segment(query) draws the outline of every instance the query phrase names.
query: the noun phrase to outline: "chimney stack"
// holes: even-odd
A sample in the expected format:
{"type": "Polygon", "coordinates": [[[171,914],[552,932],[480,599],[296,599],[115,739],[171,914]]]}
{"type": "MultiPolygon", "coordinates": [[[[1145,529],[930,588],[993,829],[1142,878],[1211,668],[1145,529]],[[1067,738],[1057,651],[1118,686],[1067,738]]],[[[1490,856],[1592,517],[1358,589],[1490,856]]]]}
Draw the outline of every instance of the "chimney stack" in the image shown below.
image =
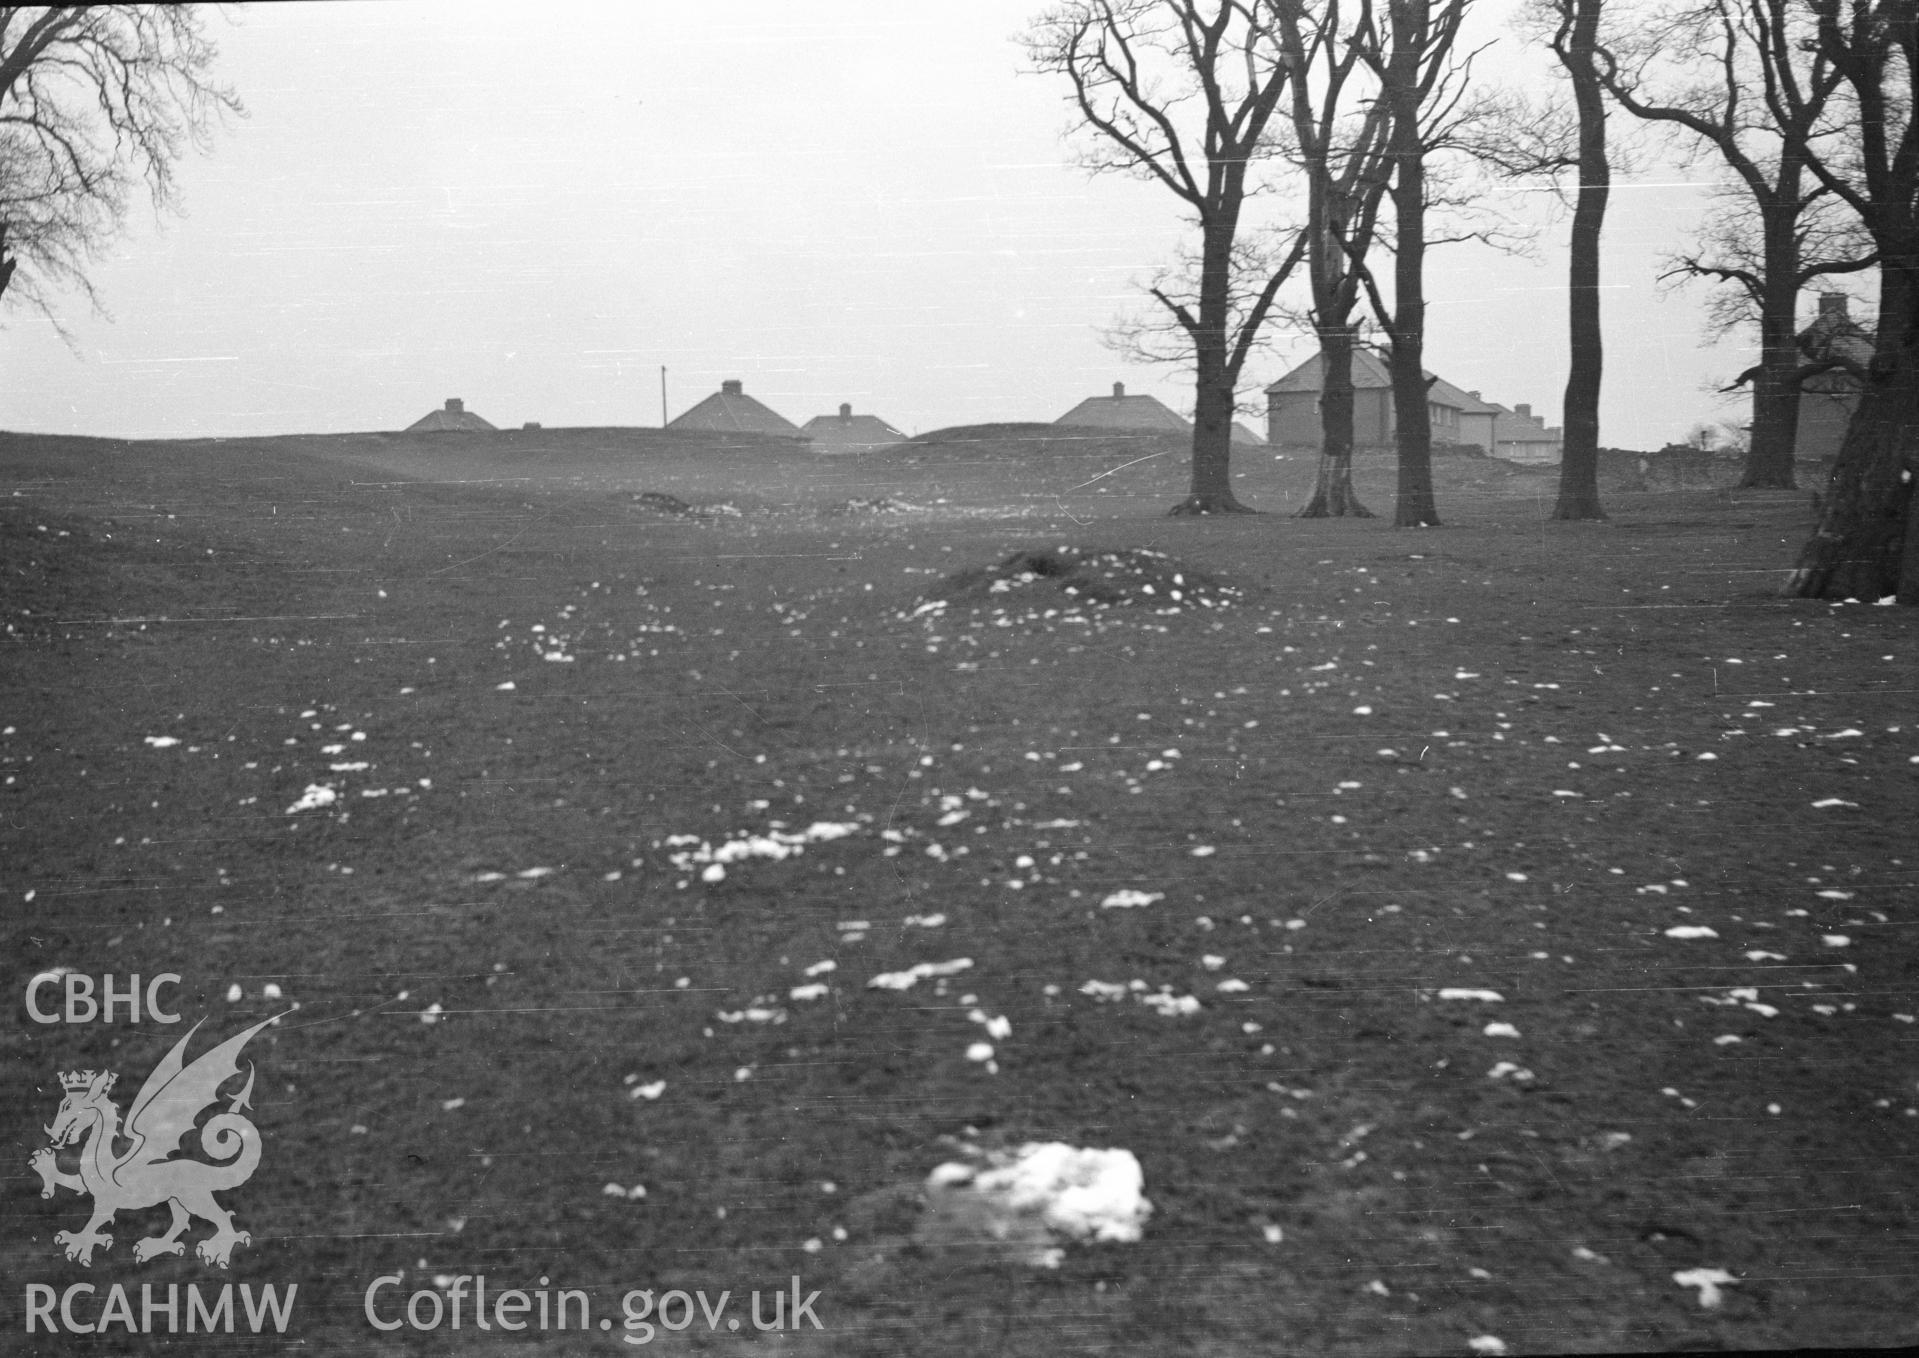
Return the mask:
{"type": "Polygon", "coordinates": [[[1532,409],[1530,404],[1520,403],[1515,405],[1515,410],[1518,415],[1528,419],[1532,419],[1532,409]]]}
{"type": "Polygon", "coordinates": [[[1826,292],[1819,295],[1819,318],[1830,317],[1841,321],[1849,319],[1848,294],[1837,292],[1826,292]]]}
{"type": "Polygon", "coordinates": [[[743,394],[743,388],[742,381],[738,379],[727,379],[722,381],[721,388],[722,394],[737,396],[743,394]]]}
{"type": "Polygon", "coordinates": [[[1124,383],[1118,382],[1113,383],[1113,390],[1112,394],[1115,399],[1123,398],[1125,395],[1124,383]]]}
{"type": "Polygon", "coordinates": [[[842,421],[850,421],[852,414],[852,408],[850,403],[841,403],[839,407],[839,416],[842,421]]]}
{"type": "Polygon", "coordinates": [[[448,398],[445,403],[445,410],[450,413],[464,413],[463,399],[459,398],[448,398]]]}

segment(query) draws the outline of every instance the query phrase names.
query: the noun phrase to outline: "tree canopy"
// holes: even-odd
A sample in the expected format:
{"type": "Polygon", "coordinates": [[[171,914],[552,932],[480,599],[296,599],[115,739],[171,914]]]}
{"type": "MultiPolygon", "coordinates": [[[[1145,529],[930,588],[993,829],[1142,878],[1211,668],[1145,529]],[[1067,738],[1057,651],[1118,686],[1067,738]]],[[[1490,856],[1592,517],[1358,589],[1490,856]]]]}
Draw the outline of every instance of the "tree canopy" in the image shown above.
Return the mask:
{"type": "Polygon", "coordinates": [[[122,227],[134,191],[144,183],[156,211],[178,208],[173,166],[187,150],[208,150],[213,129],[225,116],[245,114],[237,93],[211,76],[217,52],[197,7],[176,5],[0,6],[0,301],[24,302],[50,316],[56,293],[71,289],[101,305],[87,270],[122,227]]]}

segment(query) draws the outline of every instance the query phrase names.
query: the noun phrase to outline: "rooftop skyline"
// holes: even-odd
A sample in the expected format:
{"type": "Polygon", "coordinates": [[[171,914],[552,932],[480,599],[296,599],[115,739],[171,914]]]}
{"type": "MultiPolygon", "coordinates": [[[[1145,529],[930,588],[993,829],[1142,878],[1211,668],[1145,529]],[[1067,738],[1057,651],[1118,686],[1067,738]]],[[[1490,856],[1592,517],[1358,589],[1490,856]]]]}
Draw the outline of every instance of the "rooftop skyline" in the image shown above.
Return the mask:
{"type": "MultiPolygon", "coordinates": [[[[116,321],[95,317],[74,297],[60,311],[77,353],[34,313],[12,306],[0,327],[0,427],[46,432],[163,437],[400,429],[455,392],[497,425],[660,425],[662,367],[669,417],[681,414],[731,380],[796,422],[850,403],[910,432],[979,421],[1048,420],[1119,382],[1190,416],[1191,380],[1174,369],[1130,364],[1101,343],[1101,332],[1141,305],[1140,284],[1172,259],[1182,231],[1173,199],[1153,186],[1078,168],[1060,82],[1025,72],[1016,37],[1039,8],[1032,0],[985,0],[962,10],[843,0],[793,7],[746,0],[717,17],[670,8],[575,4],[544,12],[410,0],[403,4],[260,7],[210,25],[223,53],[217,68],[251,110],[177,168],[187,216],[157,224],[141,199],[92,276],[116,321]]],[[[1739,407],[1710,392],[1749,363],[1744,340],[1702,348],[1701,291],[1661,292],[1658,262],[1702,209],[1706,176],[1659,168],[1617,182],[1606,242],[1607,384],[1602,441],[1653,448],[1703,421],[1742,420],[1739,407]]],[[[1528,258],[1467,244],[1432,251],[1427,366],[1492,403],[1530,406],[1556,424],[1565,376],[1564,221],[1541,212],[1539,186],[1502,188],[1512,218],[1545,222],[1528,258]]],[[[1263,410],[1262,389],[1312,352],[1300,326],[1277,321],[1246,372],[1244,420],[1263,410]]],[[[1496,22],[1478,68],[1488,80],[1544,67],[1496,22]]]]}

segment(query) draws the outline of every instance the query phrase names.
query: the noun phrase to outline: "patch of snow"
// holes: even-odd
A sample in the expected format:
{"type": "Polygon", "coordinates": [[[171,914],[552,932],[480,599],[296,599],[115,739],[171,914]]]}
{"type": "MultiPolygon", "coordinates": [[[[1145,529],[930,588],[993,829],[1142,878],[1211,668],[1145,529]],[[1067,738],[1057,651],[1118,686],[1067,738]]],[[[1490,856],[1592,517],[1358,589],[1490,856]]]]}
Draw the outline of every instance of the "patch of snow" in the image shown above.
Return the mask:
{"type": "Polygon", "coordinates": [[[1683,1287],[1697,1288],[1699,1292],[1699,1304],[1706,1309],[1716,1309],[1723,1301],[1722,1286],[1737,1285],[1739,1280],[1724,1270],[1704,1267],[1672,1273],[1673,1281],[1683,1287]]]}
{"type": "MultiPolygon", "coordinates": [[[[1000,1240],[1138,1242],[1153,1208],[1143,1193],[1144,1173],[1135,1155],[1123,1149],[1082,1149],[1058,1142],[1024,1144],[1015,1152],[984,1152],[985,1168],[951,1161],[936,1167],[927,1177],[925,1189],[935,1210],[966,1219],[983,1235],[1000,1240]]],[[[1026,1261],[1042,1267],[1058,1267],[1062,1254],[1057,1247],[1034,1249],[1026,1261]]]]}
{"type": "Polygon", "coordinates": [[[903,990],[913,987],[920,979],[941,976],[949,976],[970,968],[973,964],[971,958],[959,958],[941,963],[921,963],[903,971],[879,974],[867,982],[868,988],[903,990]]]}

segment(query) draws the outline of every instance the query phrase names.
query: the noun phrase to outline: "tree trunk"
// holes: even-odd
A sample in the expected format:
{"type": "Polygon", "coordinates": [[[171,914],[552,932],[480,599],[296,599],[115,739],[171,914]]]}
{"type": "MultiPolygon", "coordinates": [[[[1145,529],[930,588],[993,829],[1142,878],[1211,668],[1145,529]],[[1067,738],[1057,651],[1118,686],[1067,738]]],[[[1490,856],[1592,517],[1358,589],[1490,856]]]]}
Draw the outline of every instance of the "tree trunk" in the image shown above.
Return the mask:
{"type": "Polygon", "coordinates": [[[1784,365],[1772,360],[1771,355],[1762,352],[1762,364],[1754,382],[1752,430],[1739,488],[1794,489],[1796,484],[1795,453],[1800,393],[1793,375],[1796,365],[1789,354],[1784,365]]]}
{"type": "MultiPolygon", "coordinates": [[[[1888,250],[1882,265],[1878,340],[1866,383],[1828,482],[1820,525],[1803,549],[1787,592],[1808,598],[1856,598],[1867,602],[1898,594],[1901,603],[1919,604],[1919,569],[1910,562],[1916,533],[1911,526],[1916,440],[1919,436],[1919,279],[1888,250]]],[[[1913,250],[1898,253],[1911,260],[1913,250]]]]}
{"type": "MultiPolygon", "coordinates": [[[[1748,451],[1740,488],[1795,488],[1794,463],[1800,395],[1795,373],[1800,363],[1796,334],[1800,257],[1797,203],[1789,214],[1762,209],[1764,266],[1759,322],[1761,354],[1753,391],[1753,417],[1748,451]]],[[[1796,179],[1785,186],[1797,198],[1796,179]]]]}
{"type": "Polygon", "coordinates": [[[1425,184],[1419,80],[1422,60],[1441,60],[1444,54],[1424,51],[1432,35],[1430,0],[1392,0],[1387,16],[1392,30],[1392,57],[1382,75],[1383,94],[1393,111],[1389,144],[1395,169],[1390,194],[1395,210],[1395,291],[1391,331],[1390,366],[1398,466],[1395,526],[1435,526],[1439,523],[1433,491],[1428,386],[1423,369],[1423,343],[1426,306],[1423,287],[1425,184]]]}
{"type": "Polygon", "coordinates": [[[1346,516],[1368,518],[1375,516],[1358,500],[1352,485],[1352,462],[1355,440],[1352,365],[1355,338],[1351,324],[1344,315],[1334,323],[1322,323],[1320,329],[1322,450],[1314,496],[1298,517],[1315,518],[1346,516]]]}
{"type": "Polygon", "coordinates": [[[1427,382],[1422,365],[1425,306],[1423,291],[1424,213],[1423,167],[1417,149],[1401,162],[1394,194],[1396,213],[1395,303],[1390,362],[1398,467],[1395,526],[1438,526],[1432,478],[1431,429],[1427,382]]]}
{"type": "Polygon", "coordinates": [[[1231,255],[1236,221],[1229,218],[1203,225],[1201,273],[1194,341],[1196,366],[1195,409],[1190,490],[1188,497],[1170,510],[1172,515],[1201,515],[1254,512],[1233,494],[1230,468],[1232,423],[1236,407],[1235,374],[1229,370],[1227,357],[1230,304],[1231,255]]]}
{"type": "Polygon", "coordinates": [[[1202,364],[1202,376],[1197,386],[1190,491],[1188,498],[1169,511],[1176,516],[1255,512],[1235,497],[1231,483],[1230,463],[1232,422],[1236,398],[1231,386],[1217,370],[1207,381],[1206,365],[1202,364]]]}
{"type": "Polygon", "coordinates": [[[1554,44],[1573,86],[1578,122],[1578,191],[1570,234],[1569,295],[1569,376],[1564,396],[1561,473],[1557,501],[1551,517],[1556,520],[1592,520],[1605,518],[1598,491],[1599,413],[1603,368],[1603,336],[1600,311],[1600,238],[1611,189],[1602,94],[1593,62],[1601,0],[1573,0],[1568,40],[1554,44]]]}

